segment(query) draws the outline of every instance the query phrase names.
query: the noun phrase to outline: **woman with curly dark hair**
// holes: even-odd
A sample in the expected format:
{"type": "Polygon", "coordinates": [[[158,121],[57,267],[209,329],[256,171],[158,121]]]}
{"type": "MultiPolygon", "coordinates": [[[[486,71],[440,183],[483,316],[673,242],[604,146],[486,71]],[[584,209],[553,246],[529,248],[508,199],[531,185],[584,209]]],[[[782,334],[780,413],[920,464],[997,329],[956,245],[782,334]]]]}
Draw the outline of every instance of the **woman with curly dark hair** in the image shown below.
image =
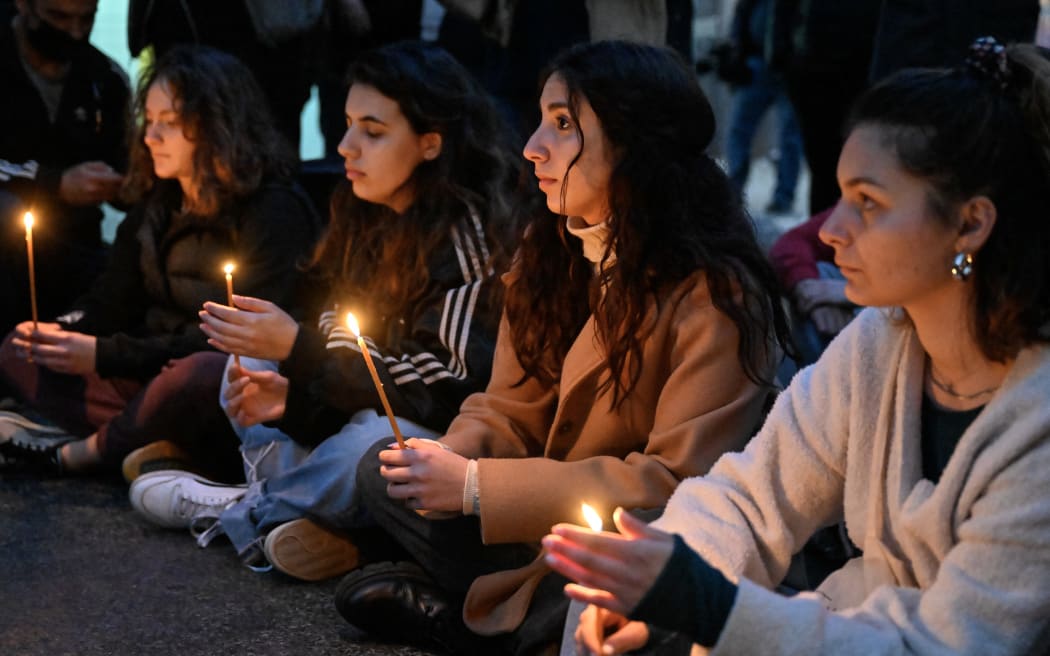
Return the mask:
{"type": "MultiPolygon", "coordinates": [[[[78,438],[61,445],[63,438],[43,440],[26,434],[3,445],[8,460],[27,462],[53,472],[78,472],[101,467],[115,470],[130,451],[162,436],[182,436],[190,449],[209,454],[208,443],[230,433],[221,411],[212,411],[222,370],[184,357],[209,348],[206,337],[198,328],[198,309],[204,301],[225,299],[223,264],[236,263],[238,288],[286,303],[299,280],[296,260],[310,251],[321,225],[307,195],[291,180],[296,160],[284,150],[266,112],[264,100],[249,71],[231,55],[203,47],[174,48],[147,71],[139,84],[136,105],[139,122],[134,132],[125,191],[133,207],[119,227],[106,271],[67,313],[51,322],[24,322],[7,338],[0,352],[0,373],[25,402],[78,438]]],[[[204,456],[203,463],[214,470],[237,471],[236,453],[226,463],[204,456]]]]}
{"type": "Polygon", "coordinates": [[[231,360],[232,381],[224,391],[224,405],[240,437],[251,488],[219,486],[183,471],[145,474],[131,486],[134,507],[157,524],[201,530],[199,544],[224,531],[246,563],[270,565],[291,576],[312,581],[341,574],[357,563],[356,549],[335,529],[355,524],[347,516],[355,488],[355,464],[368,447],[391,430],[359,346],[346,323],[348,310],[356,315],[400,427],[411,436],[430,437],[447,428],[464,398],[488,382],[501,306],[501,286],[496,274],[506,270],[520,206],[515,200],[523,166],[508,143],[510,135],[491,99],[450,55],[437,47],[402,41],[364,54],[355,63],[345,106],[347,129],[340,146],[348,181],[333,196],[331,223],[309,267],[329,299],[317,321],[299,323],[268,300],[235,295],[236,310],[217,303],[205,303],[201,326],[217,349],[240,356],[240,368],[231,360]],[[209,504],[183,503],[207,496],[209,504]]]}
{"type": "Polygon", "coordinates": [[[407,450],[388,449],[389,440],[374,446],[357,470],[364,508],[415,562],[375,564],[347,575],[337,593],[337,606],[348,622],[391,640],[414,639],[462,653],[536,653],[557,643],[565,611],[560,579],[539,560],[539,540],[556,521],[579,521],[582,500],[596,505],[606,520],[615,506],[649,510],[663,505],[681,478],[705,472],[723,452],[741,448],[761,420],[773,387],[773,372],[785,328],[772,272],[726,176],[705,152],[715,128],[711,106],[688,68],[673,51],[622,42],[601,42],[573,47],[551,63],[540,98],[541,122],[524,148],[550,209],[531,222],[507,281],[505,313],[488,390],[468,398],[439,444],[409,440],[407,450]],[[441,521],[432,519],[435,512],[454,514],[441,521]]]}

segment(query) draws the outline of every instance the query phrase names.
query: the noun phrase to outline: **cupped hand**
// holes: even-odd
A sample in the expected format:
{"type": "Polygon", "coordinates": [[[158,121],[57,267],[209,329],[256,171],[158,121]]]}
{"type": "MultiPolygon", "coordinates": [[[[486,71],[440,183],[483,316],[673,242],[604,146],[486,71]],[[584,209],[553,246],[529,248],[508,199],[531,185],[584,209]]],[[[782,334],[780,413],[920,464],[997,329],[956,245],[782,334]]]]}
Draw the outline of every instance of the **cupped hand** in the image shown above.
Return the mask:
{"type": "Polygon", "coordinates": [[[552,533],[543,538],[546,562],[555,570],[576,583],[567,584],[565,591],[570,598],[589,604],[593,604],[625,616],[636,607],[656,581],[671,556],[674,546],[674,539],[672,535],[653,528],[617,507],[613,516],[620,533],[598,532],[573,524],[557,524],[552,529],[552,533]]]}
{"type": "Polygon", "coordinates": [[[624,616],[593,605],[588,605],[581,614],[579,624],[574,635],[577,646],[577,652],[603,656],[622,654],[642,648],[648,641],[649,637],[648,627],[644,622],[630,621],[624,616]]]}
{"type": "Polygon", "coordinates": [[[83,375],[95,371],[97,343],[97,337],[77,332],[63,330],[58,323],[38,323],[35,332],[32,322],[23,322],[16,327],[12,343],[18,353],[38,364],[56,372],[73,375],[83,375]]]}
{"type": "Polygon", "coordinates": [[[430,440],[411,438],[406,443],[407,449],[394,448],[379,452],[380,474],[388,481],[387,492],[391,498],[404,500],[409,508],[420,510],[443,511],[462,511],[463,493],[468,463],[468,459],[442,447],[440,443],[430,440]]]}
{"type": "Polygon", "coordinates": [[[235,308],[208,301],[199,313],[201,330],[208,336],[208,343],[222,352],[267,360],[282,361],[289,357],[299,329],[298,323],[288,314],[272,302],[248,296],[233,295],[235,308]]]}
{"type": "Polygon", "coordinates": [[[59,186],[59,196],[66,203],[79,206],[88,205],[94,205],[111,200],[115,198],[123,181],[123,176],[104,162],[98,161],[90,161],[78,164],[67,169],[62,174],[59,186]]]}
{"type": "Polygon", "coordinates": [[[227,404],[225,410],[229,417],[244,428],[268,421],[280,419],[284,415],[288,392],[288,379],[273,370],[257,371],[231,366],[231,381],[223,394],[227,404]]]}

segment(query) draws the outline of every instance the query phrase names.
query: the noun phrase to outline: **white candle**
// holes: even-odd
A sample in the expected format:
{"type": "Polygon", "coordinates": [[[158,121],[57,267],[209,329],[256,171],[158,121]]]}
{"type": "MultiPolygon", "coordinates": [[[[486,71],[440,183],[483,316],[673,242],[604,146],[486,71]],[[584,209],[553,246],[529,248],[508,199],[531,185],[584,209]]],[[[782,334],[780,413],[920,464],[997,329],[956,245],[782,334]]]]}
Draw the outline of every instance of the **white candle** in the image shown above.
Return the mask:
{"type": "MultiPolygon", "coordinates": [[[[227,262],[223,268],[225,276],[228,300],[228,306],[235,309],[234,307],[232,274],[236,266],[231,262],[227,262]]],[[[241,363],[238,354],[234,353],[234,359],[235,365],[238,369],[241,369],[241,363]]]]}

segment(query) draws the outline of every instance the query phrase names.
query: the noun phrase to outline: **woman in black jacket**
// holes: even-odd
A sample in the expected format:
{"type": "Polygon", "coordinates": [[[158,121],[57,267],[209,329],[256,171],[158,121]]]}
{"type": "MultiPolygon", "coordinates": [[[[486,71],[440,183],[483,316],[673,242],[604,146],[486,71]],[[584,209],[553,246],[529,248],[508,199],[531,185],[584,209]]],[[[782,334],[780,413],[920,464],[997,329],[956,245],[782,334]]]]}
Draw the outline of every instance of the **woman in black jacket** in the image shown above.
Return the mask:
{"type": "MultiPolygon", "coordinates": [[[[184,434],[202,442],[218,429],[228,434],[221,412],[212,411],[219,378],[179,359],[210,347],[198,326],[197,311],[204,301],[226,299],[223,264],[235,262],[239,289],[284,303],[298,282],[296,260],[312,246],[320,226],[308,197],[292,181],[296,161],[280,144],[259,90],[247,69],[232,56],[204,47],[179,47],[160,59],[141,81],[135,105],[140,121],[133,138],[125,192],[133,206],[119,228],[106,271],[69,311],[52,322],[21,322],[0,347],[0,374],[22,400],[78,438],[61,446],[27,437],[2,444],[7,460],[24,461],[57,472],[118,467],[126,454],[162,434],[184,434]]],[[[231,469],[212,462],[214,470],[236,471],[236,458],[231,469]]]]}

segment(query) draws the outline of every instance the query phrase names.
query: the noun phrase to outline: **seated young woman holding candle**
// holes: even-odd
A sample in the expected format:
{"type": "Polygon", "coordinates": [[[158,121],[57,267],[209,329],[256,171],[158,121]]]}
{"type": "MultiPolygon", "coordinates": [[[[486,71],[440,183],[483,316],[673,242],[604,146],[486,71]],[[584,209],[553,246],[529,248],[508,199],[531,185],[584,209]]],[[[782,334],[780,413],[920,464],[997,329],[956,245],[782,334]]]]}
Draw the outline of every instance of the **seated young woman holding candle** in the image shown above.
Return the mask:
{"type": "Polygon", "coordinates": [[[766,423],[743,453],[724,456],[706,476],[683,481],[653,528],[620,513],[617,536],[559,524],[544,541],[549,564],[578,583],[565,591],[588,606],[576,633],[577,653],[620,654],[643,645],[648,631],[642,622],[682,632],[714,653],[811,654],[1044,654],[1050,621],[1050,285],[1050,238],[1044,213],[1050,202],[1050,61],[1033,45],[1002,46],[987,38],[977,41],[965,65],[953,70],[902,71],[868,91],[855,108],[837,172],[844,196],[821,230],[847,280],[846,296],[868,307],[835,339],[816,364],[798,374],[776,403],[766,423]],[[770,591],[784,574],[792,554],[821,526],[843,519],[850,537],[864,551],[811,592],[785,598],[770,591]]]}
{"type": "MultiPolygon", "coordinates": [[[[549,207],[531,223],[506,281],[505,311],[487,391],[469,397],[439,442],[408,440],[409,449],[391,449],[391,438],[375,444],[357,471],[362,507],[414,562],[377,563],[348,574],[337,591],[337,607],[348,621],[380,638],[437,645],[461,653],[531,653],[557,644],[566,613],[562,583],[539,558],[539,542],[555,521],[579,521],[582,500],[594,505],[606,519],[615,507],[660,508],[682,478],[704,472],[726,451],[742,448],[764,415],[785,325],[772,272],[725,174],[705,152],[715,130],[713,112],[693,73],[673,51],[623,42],[602,42],[570,48],[551,63],[539,101],[542,119],[524,149],[549,207]]],[[[365,552],[367,557],[391,559],[391,552],[365,552]]]]}
{"type": "Polygon", "coordinates": [[[296,166],[292,153],[285,152],[265,110],[266,103],[249,71],[236,58],[212,49],[184,47],[161,58],[142,78],[135,105],[140,121],[133,141],[126,193],[134,204],[118,230],[106,271],[68,312],[54,321],[20,324],[0,347],[0,375],[25,402],[78,438],[58,447],[56,440],[17,439],[0,445],[6,460],[64,473],[118,468],[128,452],[161,436],[180,436],[209,471],[237,474],[240,464],[235,449],[225,460],[213,457],[213,441],[236,442],[221,411],[213,408],[223,365],[204,367],[183,357],[209,348],[196,312],[204,301],[226,299],[222,265],[230,260],[237,265],[237,285],[247,293],[264,294],[280,303],[288,301],[298,281],[297,259],[310,252],[321,227],[308,196],[291,180],[296,166]]]}
{"type": "Polygon", "coordinates": [[[202,327],[217,348],[241,356],[241,369],[231,362],[233,381],[224,388],[224,405],[241,439],[246,472],[252,487],[218,486],[182,471],[155,472],[137,479],[131,489],[132,504],[150,520],[169,527],[210,528],[198,538],[201,545],[224,531],[247,564],[270,564],[296,578],[315,580],[342,574],[358,563],[354,545],[328,527],[348,524],[357,460],[379,437],[391,435],[391,426],[356,337],[345,321],[352,309],[401,431],[410,436],[429,437],[445,429],[466,396],[483,388],[489,377],[503,291],[496,274],[507,267],[507,246],[516,240],[517,189],[523,165],[509,144],[510,134],[493,103],[462,66],[440,48],[404,41],[361,55],[352,68],[352,83],[346,101],[347,130],[340,146],[349,182],[335,192],[330,227],[317,249],[311,266],[328,292],[329,306],[314,325],[298,323],[268,300],[235,295],[236,310],[209,302],[201,313],[202,327]],[[208,496],[208,504],[183,503],[208,496]]]}

